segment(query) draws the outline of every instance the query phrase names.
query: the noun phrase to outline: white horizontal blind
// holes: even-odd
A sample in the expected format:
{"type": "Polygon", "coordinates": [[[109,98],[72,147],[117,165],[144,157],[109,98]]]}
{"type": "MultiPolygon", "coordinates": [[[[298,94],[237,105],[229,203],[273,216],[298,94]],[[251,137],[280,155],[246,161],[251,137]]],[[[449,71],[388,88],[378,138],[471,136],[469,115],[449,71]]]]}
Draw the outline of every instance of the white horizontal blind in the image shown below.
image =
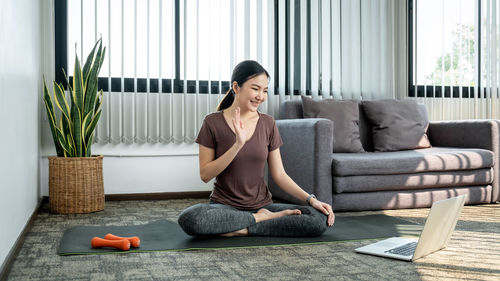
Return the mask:
{"type": "MultiPolygon", "coordinates": [[[[88,54],[96,39],[102,37],[103,45],[107,47],[106,57],[99,76],[105,79],[107,86],[104,95],[103,112],[97,128],[95,141],[101,143],[145,143],[194,142],[205,115],[214,111],[227,89],[233,67],[242,60],[251,59],[259,61],[272,75],[274,71],[274,0],[245,1],[227,0],[180,0],[178,10],[179,21],[176,23],[176,0],[96,0],[92,1],[68,0],[68,46],[76,44],[79,57],[88,54]],[[176,39],[176,24],[179,32],[176,39]]],[[[261,112],[276,115],[279,99],[274,97],[274,87],[270,83],[268,103],[262,105],[261,112]]],[[[68,68],[71,77],[75,53],[69,47],[68,56],[68,68]]]]}

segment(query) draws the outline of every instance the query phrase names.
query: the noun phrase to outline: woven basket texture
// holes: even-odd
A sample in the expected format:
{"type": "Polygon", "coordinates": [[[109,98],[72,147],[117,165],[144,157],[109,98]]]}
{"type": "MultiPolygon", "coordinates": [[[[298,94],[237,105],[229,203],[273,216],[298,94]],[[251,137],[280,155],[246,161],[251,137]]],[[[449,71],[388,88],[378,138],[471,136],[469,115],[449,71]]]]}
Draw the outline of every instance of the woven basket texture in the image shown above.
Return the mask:
{"type": "Polygon", "coordinates": [[[49,157],[49,199],[51,212],[62,214],[85,213],[100,211],[104,209],[104,194],[102,165],[103,155],[89,157],[49,157]]]}

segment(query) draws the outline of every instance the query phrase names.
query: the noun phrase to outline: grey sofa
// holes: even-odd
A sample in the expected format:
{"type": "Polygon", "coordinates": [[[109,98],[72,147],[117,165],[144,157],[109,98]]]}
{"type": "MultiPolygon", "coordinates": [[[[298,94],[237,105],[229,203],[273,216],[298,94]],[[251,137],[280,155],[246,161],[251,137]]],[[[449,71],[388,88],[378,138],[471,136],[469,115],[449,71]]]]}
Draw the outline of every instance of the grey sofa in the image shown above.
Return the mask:
{"type": "MultiPolygon", "coordinates": [[[[280,150],[286,173],[305,190],[316,195],[319,199],[332,205],[333,209],[338,211],[391,209],[429,207],[435,201],[467,193],[467,204],[492,203],[500,200],[499,183],[499,132],[500,122],[496,120],[486,120],[429,122],[428,136],[433,148],[388,152],[332,153],[333,133],[335,126],[331,120],[319,118],[303,118],[301,100],[282,101],[278,119],[276,123],[284,143],[280,150]]],[[[360,105],[360,118],[359,122],[361,143],[366,151],[373,151],[371,140],[371,126],[360,105]]],[[[273,181],[269,174],[268,182],[273,197],[287,202],[302,203],[282,191],[273,181]]],[[[421,114],[427,118],[427,111],[423,105],[419,105],[421,114]]]]}

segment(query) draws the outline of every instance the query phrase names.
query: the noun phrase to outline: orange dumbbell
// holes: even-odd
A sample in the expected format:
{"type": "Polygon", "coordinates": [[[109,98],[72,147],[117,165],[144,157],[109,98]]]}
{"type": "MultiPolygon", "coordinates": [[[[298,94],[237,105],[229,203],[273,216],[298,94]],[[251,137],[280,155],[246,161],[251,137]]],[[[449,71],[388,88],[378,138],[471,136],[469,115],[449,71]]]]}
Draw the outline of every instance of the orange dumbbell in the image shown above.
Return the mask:
{"type": "Polygon", "coordinates": [[[131,245],[131,246],[136,248],[139,247],[140,243],[140,241],[139,237],[135,236],[131,237],[123,237],[117,236],[109,233],[107,234],[106,234],[104,238],[106,239],[113,240],[120,240],[124,239],[129,241],[131,245]]]}
{"type": "Polygon", "coordinates": [[[91,244],[92,248],[96,248],[109,247],[115,248],[126,251],[130,249],[130,244],[129,240],[125,239],[116,240],[104,239],[98,237],[94,237],[93,239],[92,237],[91,244]]]}

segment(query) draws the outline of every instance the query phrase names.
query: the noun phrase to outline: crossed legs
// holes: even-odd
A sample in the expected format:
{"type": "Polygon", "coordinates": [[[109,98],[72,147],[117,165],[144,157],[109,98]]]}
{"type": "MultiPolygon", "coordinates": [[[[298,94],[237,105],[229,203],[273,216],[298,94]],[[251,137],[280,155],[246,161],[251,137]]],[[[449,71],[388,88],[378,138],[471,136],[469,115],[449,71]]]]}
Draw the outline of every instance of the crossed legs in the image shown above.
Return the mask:
{"type": "Polygon", "coordinates": [[[312,207],[306,206],[286,204],[270,204],[258,210],[240,210],[230,206],[221,204],[196,204],[184,210],[180,215],[178,220],[179,224],[187,234],[195,236],[211,235],[232,236],[317,236],[324,232],[327,228],[326,221],[327,217],[312,207]]]}

